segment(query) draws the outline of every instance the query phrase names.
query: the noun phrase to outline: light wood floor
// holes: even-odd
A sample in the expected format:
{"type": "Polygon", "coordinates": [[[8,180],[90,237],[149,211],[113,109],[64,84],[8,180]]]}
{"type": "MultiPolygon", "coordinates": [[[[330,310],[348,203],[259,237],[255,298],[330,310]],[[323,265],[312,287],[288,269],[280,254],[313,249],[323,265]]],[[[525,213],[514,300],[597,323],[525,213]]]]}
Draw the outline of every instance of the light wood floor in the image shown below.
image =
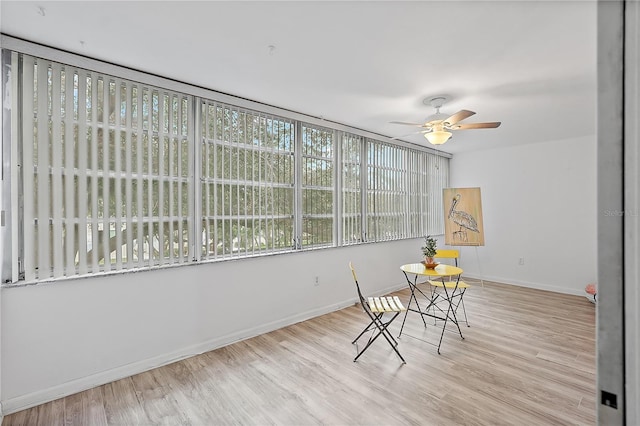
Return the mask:
{"type": "MultiPolygon", "coordinates": [[[[409,314],[405,331],[398,347],[408,363],[403,365],[382,337],[354,364],[355,346],[350,343],[368,321],[359,306],[354,306],[169,365],[7,416],[1,425],[186,425],[253,424],[306,425],[324,424],[427,425],[478,424],[483,425],[534,425],[595,424],[595,307],[584,298],[486,282],[469,289],[465,300],[471,328],[463,327],[464,341],[454,331],[446,333],[441,356],[431,342],[437,342],[439,330],[432,326],[424,328],[417,314],[409,314]]],[[[404,302],[408,300],[408,289],[397,293],[404,302]]],[[[401,320],[393,324],[393,334],[397,335],[401,320]]]]}

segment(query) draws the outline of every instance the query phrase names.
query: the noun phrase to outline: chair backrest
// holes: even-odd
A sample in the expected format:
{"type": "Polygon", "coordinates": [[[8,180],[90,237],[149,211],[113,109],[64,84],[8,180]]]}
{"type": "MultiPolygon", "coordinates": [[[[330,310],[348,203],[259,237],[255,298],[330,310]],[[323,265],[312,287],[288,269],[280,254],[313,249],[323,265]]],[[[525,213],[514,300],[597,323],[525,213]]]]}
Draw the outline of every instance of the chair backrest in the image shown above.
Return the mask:
{"type": "Polygon", "coordinates": [[[365,300],[358,283],[357,276],[355,269],[352,263],[353,262],[349,262],[349,266],[351,270],[354,281],[356,285],[357,291],[360,301],[364,308],[365,304],[365,300]]]}
{"type": "Polygon", "coordinates": [[[455,266],[458,266],[459,251],[454,249],[437,249],[434,258],[449,259],[454,259],[455,263],[455,266]]]}

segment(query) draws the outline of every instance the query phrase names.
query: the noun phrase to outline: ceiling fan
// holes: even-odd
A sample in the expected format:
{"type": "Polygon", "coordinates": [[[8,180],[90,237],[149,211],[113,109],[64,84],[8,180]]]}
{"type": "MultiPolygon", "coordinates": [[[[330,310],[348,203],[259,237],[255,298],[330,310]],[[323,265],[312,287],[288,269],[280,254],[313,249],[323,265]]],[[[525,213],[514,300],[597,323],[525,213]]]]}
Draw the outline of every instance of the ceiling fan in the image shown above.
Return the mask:
{"type": "Polygon", "coordinates": [[[438,96],[430,98],[426,98],[423,103],[430,105],[436,109],[436,114],[429,116],[424,124],[394,121],[389,123],[415,126],[424,129],[402,136],[391,138],[396,139],[408,136],[413,134],[422,133],[429,142],[434,145],[441,145],[448,141],[452,135],[451,130],[481,129],[486,128],[496,128],[500,126],[501,122],[467,123],[460,124],[461,121],[475,114],[475,112],[467,110],[461,110],[448,117],[444,114],[440,113],[440,109],[448,99],[444,96],[438,96]]]}

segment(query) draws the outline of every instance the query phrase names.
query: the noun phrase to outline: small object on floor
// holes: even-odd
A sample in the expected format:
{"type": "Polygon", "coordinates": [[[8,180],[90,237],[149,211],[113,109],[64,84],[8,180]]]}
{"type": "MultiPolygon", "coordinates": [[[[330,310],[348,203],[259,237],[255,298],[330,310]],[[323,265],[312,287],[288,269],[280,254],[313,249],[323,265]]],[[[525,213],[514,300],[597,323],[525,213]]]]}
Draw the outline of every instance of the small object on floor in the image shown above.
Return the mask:
{"type": "Polygon", "coordinates": [[[586,296],[589,301],[595,304],[597,301],[597,291],[596,284],[588,284],[585,288],[586,296]]]}

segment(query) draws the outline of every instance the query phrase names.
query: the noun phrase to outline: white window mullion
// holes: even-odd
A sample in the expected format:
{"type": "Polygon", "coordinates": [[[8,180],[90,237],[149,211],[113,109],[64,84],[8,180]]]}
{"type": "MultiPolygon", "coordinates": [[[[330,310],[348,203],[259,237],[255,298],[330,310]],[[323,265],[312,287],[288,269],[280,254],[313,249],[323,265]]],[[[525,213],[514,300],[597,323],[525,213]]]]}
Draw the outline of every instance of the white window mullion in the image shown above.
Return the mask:
{"type": "Polygon", "coordinates": [[[56,141],[62,141],[61,110],[62,110],[61,99],[62,91],[61,87],[62,69],[61,64],[53,63],[51,71],[52,75],[52,136],[51,140],[52,152],[52,183],[51,187],[52,203],[52,212],[51,212],[53,232],[53,239],[50,250],[53,254],[53,277],[62,277],[64,274],[64,259],[65,251],[63,233],[63,186],[62,173],[63,169],[62,158],[63,146],[57,146],[56,141]]]}
{"type": "Polygon", "coordinates": [[[242,142],[241,146],[243,147],[242,151],[243,161],[243,211],[244,225],[245,255],[249,255],[249,250],[253,251],[254,239],[249,240],[248,220],[247,193],[248,189],[247,182],[247,156],[248,152],[246,148],[247,147],[246,122],[246,114],[244,113],[240,114],[239,110],[238,121],[238,141],[240,144],[240,123],[242,123],[242,142]]]}
{"type": "Polygon", "coordinates": [[[294,228],[294,236],[295,240],[294,249],[300,249],[302,245],[303,221],[303,209],[302,202],[303,198],[302,189],[302,170],[304,166],[303,157],[303,140],[304,136],[302,123],[298,122],[296,124],[296,133],[294,155],[295,172],[294,181],[294,201],[294,215],[295,219],[294,228]]]}
{"type": "Polygon", "coordinates": [[[87,175],[88,163],[87,130],[87,75],[78,71],[78,139],[77,143],[78,147],[78,195],[76,199],[78,211],[78,273],[82,275],[89,272],[87,255],[88,251],[87,239],[88,235],[88,223],[87,221],[89,197],[82,194],[88,194],[87,175]]]}
{"type": "Polygon", "coordinates": [[[229,244],[230,250],[227,254],[236,256],[238,254],[234,249],[234,239],[238,239],[240,230],[239,207],[239,195],[238,162],[238,153],[237,146],[234,142],[233,125],[233,108],[227,107],[228,116],[225,113],[226,124],[224,131],[224,139],[228,146],[228,164],[229,166],[228,173],[225,177],[228,183],[228,195],[229,199],[228,206],[228,226],[229,244]]]}
{"type": "Polygon", "coordinates": [[[425,165],[428,157],[422,152],[418,152],[416,165],[417,175],[417,179],[416,190],[419,203],[417,206],[417,224],[415,238],[424,235],[424,228],[426,220],[426,211],[424,199],[426,177],[425,172],[425,165]]]}
{"type": "Polygon", "coordinates": [[[421,225],[420,236],[427,235],[428,223],[430,219],[428,214],[428,201],[427,197],[429,190],[428,183],[429,179],[428,172],[428,165],[430,160],[430,156],[423,153],[423,158],[426,160],[421,162],[421,203],[421,225]]]}
{"type": "Polygon", "coordinates": [[[333,236],[334,246],[340,246],[344,245],[343,236],[343,224],[344,222],[342,204],[343,206],[343,176],[342,169],[343,165],[342,158],[342,149],[344,138],[344,132],[334,131],[334,152],[333,183],[334,181],[333,188],[334,199],[333,208],[333,219],[335,224],[333,236]]]}
{"type": "Polygon", "coordinates": [[[165,94],[162,92],[158,92],[158,103],[157,101],[158,109],[158,175],[157,179],[158,185],[158,193],[157,197],[158,211],[158,262],[160,265],[164,264],[166,255],[164,251],[164,223],[166,219],[164,211],[164,184],[166,181],[166,177],[164,174],[165,155],[164,142],[166,135],[164,127],[164,119],[165,113],[164,102],[165,94]]]}
{"type": "MultiPolygon", "coordinates": [[[[182,125],[182,99],[178,98],[177,111],[177,120],[176,125],[177,133],[176,138],[177,148],[177,177],[178,181],[177,190],[177,214],[179,218],[178,223],[178,245],[179,263],[184,263],[186,254],[184,251],[184,239],[183,216],[183,210],[182,191],[184,176],[182,151],[183,142],[182,125]]],[[[199,144],[194,143],[194,150],[197,145],[199,144]]],[[[196,183],[194,187],[198,186],[196,183]]]]}
{"type": "Polygon", "coordinates": [[[236,197],[236,217],[237,223],[236,227],[237,231],[234,237],[237,240],[238,250],[235,254],[239,254],[241,242],[242,229],[241,220],[241,201],[240,190],[241,186],[240,173],[240,146],[238,138],[238,122],[239,110],[232,110],[231,118],[235,116],[235,120],[232,119],[230,131],[230,140],[235,148],[236,157],[235,166],[236,197]]]}
{"type": "Polygon", "coordinates": [[[148,89],[147,106],[147,146],[148,150],[146,159],[147,163],[147,172],[145,178],[147,182],[147,192],[146,196],[147,214],[146,218],[147,222],[148,260],[148,266],[152,266],[155,264],[154,243],[154,205],[153,186],[154,182],[153,165],[153,151],[154,137],[153,126],[154,122],[153,89],[148,89]]]}
{"type": "Polygon", "coordinates": [[[254,140],[258,140],[258,148],[255,152],[255,154],[258,158],[258,183],[257,187],[258,195],[258,221],[260,230],[264,230],[265,235],[260,235],[260,240],[262,244],[262,238],[268,239],[266,232],[266,220],[263,221],[263,211],[266,217],[265,207],[263,204],[263,188],[262,181],[263,183],[262,170],[263,146],[263,142],[260,138],[260,121],[261,123],[260,115],[256,115],[254,118],[254,124],[253,128],[254,136],[254,140]]]}
{"type": "Polygon", "coordinates": [[[195,114],[198,98],[191,98],[186,103],[187,107],[186,116],[182,120],[186,128],[186,133],[184,136],[188,145],[188,160],[189,167],[187,179],[191,188],[189,188],[188,211],[188,216],[187,221],[188,225],[189,259],[199,260],[202,250],[198,247],[196,251],[196,242],[201,245],[201,239],[202,233],[201,226],[201,186],[197,184],[202,176],[200,168],[196,163],[196,159],[201,159],[200,145],[196,140],[196,135],[201,137],[200,114],[195,114]],[[196,211],[198,216],[196,221],[196,211]]]}
{"type": "Polygon", "coordinates": [[[133,143],[131,135],[133,124],[133,96],[131,83],[123,82],[120,90],[125,89],[125,148],[126,152],[125,161],[125,190],[126,220],[125,228],[126,232],[125,236],[127,247],[127,260],[123,266],[127,269],[133,268],[133,207],[133,189],[132,185],[133,165],[133,143]]]}
{"type": "Polygon", "coordinates": [[[280,156],[277,147],[277,141],[279,136],[274,128],[274,119],[269,115],[266,120],[267,128],[271,130],[270,138],[271,142],[270,148],[271,162],[271,182],[275,184],[272,193],[272,210],[273,236],[274,234],[273,243],[274,247],[278,247],[278,241],[280,234],[280,226],[281,222],[280,211],[280,199],[281,187],[279,186],[280,180],[280,170],[277,166],[279,162],[280,156]]]}
{"type": "Polygon", "coordinates": [[[225,156],[226,148],[224,127],[225,115],[225,110],[223,107],[216,108],[216,112],[219,117],[216,117],[216,142],[220,144],[221,148],[220,150],[221,158],[216,166],[220,168],[219,177],[220,175],[220,192],[218,198],[219,206],[215,206],[220,209],[219,219],[221,223],[221,229],[222,235],[220,239],[222,243],[222,252],[216,254],[226,255],[227,225],[227,217],[226,213],[229,206],[226,202],[225,197],[227,191],[225,190],[226,182],[225,178],[227,169],[226,165],[229,160],[225,156]],[[221,125],[218,132],[217,121],[219,118],[221,125]]]}
{"type": "Polygon", "coordinates": [[[418,212],[418,225],[416,238],[425,235],[425,231],[427,227],[427,219],[428,221],[425,197],[427,190],[426,183],[427,179],[426,170],[428,161],[428,157],[423,152],[419,152],[418,159],[417,170],[419,171],[417,189],[419,199],[418,212]]]}
{"type": "Polygon", "coordinates": [[[360,148],[361,157],[360,166],[360,204],[362,208],[360,217],[361,223],[361,240],[366,243],[369,239],[368,230],[368,218],[369,212],[368,201],[369,181],[370,159],[368,155],[369,144],[367,140],[361,137],[360,148]]]}
{"type": "Polygon", "coordinates": [[[145,225],[143,211],[144,213],[144,170],[143,166],[144,162],[143,151],[145,131],[143,127],[144,125],[144,98],[143,94],[144,90],[142,86],[137,86],[137,125],[136,130],[137,142],[137,165],[136,169],[137,179],[137,245],[138,267],[145,267],[144,248],[145,244],[144,237],[144,233],[145,225]]]}
{"type": "Polygon", "coordinates": [[[396,238],[406,238],[406,214],[407,210],[404,210],[407,196],[407,183],[406,174],[403,169],[404,168],[405,150],[397,147],[395,147],[397,163],[394,164],[396,178],[395,182],[397,187],[396,190],[396,195],[394,198],[394,214],[396,217],[396,223],[395,227],[397,227],[398,231],[396,238]]]}
{"type": "Polygon", "coordinates": [[[102,135],[102,146],[103,160],[102,171],[103,193],[103,213],[102,224],[103,226],[102,239],[104,271],[109,271],[111,267],[110,238],[111,219],[110,204],[110,143],[109,131],[110,95],[110,80],[103,77],[102,82],[103,102],[102,135]]]}
{"type": "Polygon", "coordinates": [[[394,147],[388,145],[385,147],[391,151],[389,162],[387,166],[389,169],[388,178],[389,186],[391,190],[388,207],[389,216],[391,219],[387,226],[388,239],[394,239],[401,238],[402,231],[398,213],[398,199],[401,194],[400,180],[401,176],[398,170],[398,164],[399,150],[394,147]]]}
{"type": "MultiPolygon", "coordinates": [[[[18,181],[19,183],[19,167],[11,167],[10,197],[11,215],[11,283],[19,282],[21,272],[20,267],[20,235],[19,231],[20,215],[18,181]]],[[[19,151],[18,147],[23,145],[23,141],[20,140],[18,136],[20,134],[19,127],[20,123],[18,119],[20,115],[19,108],[20,91],[19,80],[17,77],[22,70],[19,64],[20,61],[19,56],[16,52],[11,52],[11,102],[11,157],[10,155],[12,165],[17,164],[23,164],[22,169],[24,173],[24,165],[19,158],[19,151]]],[[[30,121],[29,118],[25,118],[26,122],[30,121]]],[[[33,117],[32,111],[30,116],[33,117]]]]}
{"type": "Polygon", "coordinates": [[[125,177],[126,217],[126,240],[127,254],[125,266],[128,269],[133,267],[133,241],[134,237],[133,233],[134,229],[133,222],[133,212],[132,208],[133,200],[132,175],[133,171],[132,166],[132,151],[133,147],[132,140],[133,114],[133,108],[132,86],[129,81],[124,85],[126,92],[126,116],[125,155],[125,177]]]}
{"type": "Polygon", "coordinates": [[[374,192],[374,198],[373,202],[374,208],[374,230],[375,237],[374,241],[382,241],[380,226],[383,219],[386,209],[384,197],[384,190],[382,177],[383,171],[381,161],[381,148],[378,144],[374,144],[374,165],[375,163],[374,172],[375,180],[373,192],[374,192]]]}
{"type": "Polygon", "coordinates": [[[387,204],[386,209],[389,220],[387,221],[386,228],[387,240],[394,239],[399,236],[398,222],[396,212],[396,196],[399,192],[398,184],[397,180],[399,176],[396,166],[397,154],[397,150],[393,147],[385,145],[385,151],[389,153],[388,157],[386,160],[386,176],[385,182],[388,187],[387,198],[387,204]]]}
{"type": "Polygon", "coordinates": [[[38,207],[37,211],[38,217],[37,225],[38,241],[38,253],[37,257],[38,277],[40,279],[48,278],[51,274],[50,239],[50,213],[49,209],[50,201],[50,158],[49,154],[50,146],[49,134],[48,81],[49,67],[42,61],[38,63],[38,101],[37,112],[38,116],[37,135],[38,146],[37,159],[37,203],[38,207]]]}
{"type": "MultiPolygon", "coordinates": [[[[256,234],[256,206],[259,211],[259,199],[255,198],[256,193],[255,176],[256,154],[257,150],[253,149],[250,151],[252,176],[248,176],[251,183],[250,192],[251,190],[251,218],[252,240],[252,255],[256,254],[256,243],[259,245],[258,250],[260,250],[261,241],[260,236],[256,234]]],[[[252,145],[255,140],[255,128],[252,115],[246,114],[245,117],[245,136],[247,139],[247,144],[252,145]],[[247,130],[250,125],[250,132],[247,130]]]]}
{"type": "MultiPolygon", "coordinates": [[[[225,230],[224,215],[224,210],[226,206],[224,204],[224,145],[222,140],[221,127],[218,126],[218,121],[222,122],[223,110],[219,105],[214,104],[209,120],[213,121],[211,139],[212,143],[207,146],[208,150],[213,150],[213,163],[209,168],[206,176],[210,179],[209,188],[213,187],[213,201],[209,208],[208,211],[209,218],[215,218],[209,221],[208,237],[213,243],[212,252],[209,257],[216,258],[224,253],[225,230]],[[218,250],[218,243],[222,241],[222,252],[218,250]]],[[[210,197],[209,202],[211,203],[210,197]]]]}
{"type": "Polygon", "coordinates": [[[410,178],[409,174],[410,166],[410,150],[401,147],[401,157],[402,163],[400,166],[400,172],[402,175],[402,179],[403,187],[402,196],[398,203],[398,208],[400,211],[401,221],[403,230],[401,238],[407,238],[410,234],[410,218],[411,214],[410,203],[410,178]]]}
{"type": "Polygon", "coordinates": [[[65,275],[69,276],[77,274],[75,264],[76,230],[78,226],[75,219],[75,211],[76,205],[75,201],[77,188],[76,187],[74,144],[75,123],[74,92],[76,88],[77,80],[77,76],[75,70],[70,67],[65,67],[65,110],[64,125],[65,129],[64,136],[65,158],[64,178],[65,220],[65,275]]]}
{"type": "Polygon", "coordinates": [[[174,132],[174,100],[178,100],[178,96],[167,92],[166,96],[168,100],[166,114],[168,114],[167,127],[168,125],[166,138],[168,151],[166,154],[168,162],[167,170],[168,192],[167,196],[168,198],[168,252],[169,264],[173,264],[175,260],[174,258],[175,236],[175,221],[180,219],[175,211],[174,194],[174,187],[177,181],[177,176],[174,175],[175,160],[177,144],[179,140],[177,137],[177,132],[174,132]]]}
{"type": "Polygon", "coordinates": [[[372,236],[371,241],[375,242],[379,240],[378,229],[378,221],[381,205],[378,195],[379,183],[379,175],[378,152],[377,146],[373,142],[369,142],[371,153],[372,166],[371,167],[372,177],[370,183],[371,187],[370,192],[370,204],[372,211],[370,212],[371,228],[371,232],[372,236]]]}
{"type": "Polygon", "coordinates": [[[22,86],[23,116],[23,142],[22,146],[23,152],[23,172],[24,204],[23,236],[24,240],[23,257],[25,277],[25,281],[32,281],[36,279],[36,242],[35,225],[35,190],[34,175],[35,171],[34,156],[34,128],[35,124],[34,115],[34,70],[35,60],[30,56],[24,54],[23,61],[23,82],[22,86]]]}
{"type": "Polygon", "coordinates": [[[404,212],[403,211],[406,186],[405,175],[401,170],[403,157],[404,153],[403,150],[397,147],[393,147],[394,153],[394,157],[393,170],[395,191],[393,199],[393,210],[395,234],[395,239],[404,238],[405,232],[404,212]]]}
{"type": "MultiPolygon", "coordinates": [[[[114,137],[114,161],[115,177],[114,181],[115,189],[115,202],[114,206],[115,220],[115,234],[116,260],[115,269],[120,271],[123,267],[122,248],[123,247],[122,222],[122,155],[130,156],[130,152],[126,148],[126,141],[125,144],[125,149],[122,149],[122,115],[121,82],[115,81],[113,82],[115,94],[113,109],[115,122],[114,137]]],[[[128,228],[124,229],[128,234],[128,228]]],[[[129,106],[125,105],[125,108],[129,106]]]]}
{"type": "Polygon", "coordinates": [[[99,272],[99,243],[98,220],[98,199],[99,195],[98,190],[98,133],[97,129],[98,107],[98,77],[93,73],[91,73],[91,102],[92,114],[91,121],[92,125],[91,150],[91,177],[92,184],[91,191],[92,213],[91,211],[92,253],[92,267],[91,272],[95,273],[99,272]]]}
{"type": "MultiPolygon", "coordinates": [[[[438,185],[439,181],[436,174],[435,175],[434,170],[437,164],[436,158],[431,157],[429,162],[428,179],[429,184],[428,191],[429,195],[427,199],[428,203],[427,210],[429,213],[433,213],[435,205],[436,189],[438,185]]],[[[433,214],[429,214],[430,221],[429,222],[429,229],[424,233],[430,234],[435,231],[436,223],[436,219],[433,214]]],[[[443,196],[441,190],[439,195],[439,196],[443,196]]]]}
{"type": "Polygon", "coordinates": [[[222,136],[219,132],[218,121],[222,121],[223,108],[215,103],[213,110],[213,115],[209,119],[213,121],[213,130],[212,139],[214,142],[210,148],[214,150],[214,160],[213,169],[209,171],[209,176],[213,181],[213,211],[209,210],[209,212],[215,219],[213,222],[213,231],[210,231],[209,237],[211,237],[211,232],[213,232],[213,240],[214,244],[213,249],[213,257],[216,258],[224,253],[225,226],[224,219],[224,214],[225,208],[224,201],[224,145],[222,142],[222,136]],[[222,242],[222,254],[218,249],[218,242],[222,242]]]}
{"type": "MultiPolygon", "coordinates": [[[[215,154],[216,147],[215,138],[215,115],[210,116],[211,106],[207,103],[200,103],[203,117],[204,126],[199,126],[205,130],[200,140],[203,162],[201,167],[203,176],[200,182],[204,192],[203,197],[204,206],[203,211],[204,215],[203,226],[203,243],[205,246],[202,251],[205,259],[213,257],[210,252],[211,248],[212,235],[211,224],[212,213],[211,208],[211,195],[212,185],[215,192],[215,184],[213,182],[211,159],[215,154]],[[210,121],[214,121],[213,129],[211,129],[210,121]]],[[[213,242],[218,241],[214,237],[213,242]]]]}

